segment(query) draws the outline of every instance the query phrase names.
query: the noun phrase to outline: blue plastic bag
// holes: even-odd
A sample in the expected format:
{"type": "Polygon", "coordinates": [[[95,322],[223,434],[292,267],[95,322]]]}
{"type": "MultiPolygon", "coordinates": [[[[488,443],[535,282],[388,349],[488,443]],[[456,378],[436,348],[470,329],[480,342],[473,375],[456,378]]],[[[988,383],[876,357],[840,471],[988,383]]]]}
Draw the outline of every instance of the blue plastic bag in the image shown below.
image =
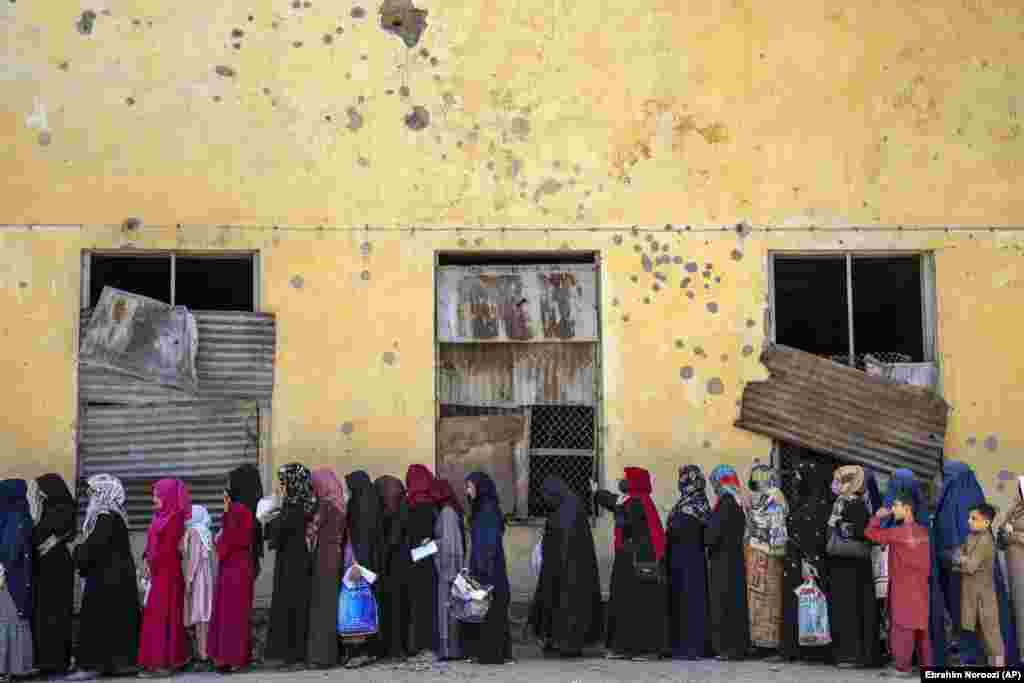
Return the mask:
{"type": "Polygon", "coordinates": [[[337,630],[338,634],[343,638],[364,638],[376,634],[379,628],[378,607],[371,587],[363,578],[351,585],[343,581],[339,592],[337,630]]]}

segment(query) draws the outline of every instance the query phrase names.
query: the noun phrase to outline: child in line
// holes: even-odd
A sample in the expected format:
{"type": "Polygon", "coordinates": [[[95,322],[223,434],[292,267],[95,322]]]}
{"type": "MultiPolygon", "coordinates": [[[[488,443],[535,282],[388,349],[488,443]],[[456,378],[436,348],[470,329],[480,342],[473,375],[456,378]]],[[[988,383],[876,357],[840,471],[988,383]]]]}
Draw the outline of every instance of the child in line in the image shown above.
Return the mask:
{"type": "Polygon", "coordinates": [[[186,532],[182,540],[184,563],[185,591],[185,627],[194,629],[197,660],[194,665],[194,670],[198,672],[210,671],[213,667],[208,654],[208,630],[212,613],[214,584],[213,575],[213,554],[214,548],[211,529],[211,519],[208,510],[204,506],[195,505],[191,506],[191,517],[186,525],[186,532]]]}
{"type": "Polygon", "coordinates": [[[883,507],[878,510],[865,531],[865,537],[877,544],[889,547],[888,571],[889,577],[888,597],[891,628],[890,641],[897,677],[914,677],[912,663],[916,645],[919,666],[932,666],[932,658],[928,631],[929,615],[929,581],[931,570],[929,531],[915,521],[914,494],[908,490],[898,492],[894,498],[891,509],[883,507]],[[898,523],[892,527],[883,529],[881,524],[891,516],[898,523]]]}
{"type": "Polygon", "coordinates": [[[983,503],[970,509],[968,521],[970,532],[966,541],[954,554],[954,571],[963,574],[961,586],[962,628],[980,634],[992,666],[1004,666],[1005,654],[999,618],[999,609],[994,580],[995,545],[991,525],[996,513],[991,505],[983,503]]]}

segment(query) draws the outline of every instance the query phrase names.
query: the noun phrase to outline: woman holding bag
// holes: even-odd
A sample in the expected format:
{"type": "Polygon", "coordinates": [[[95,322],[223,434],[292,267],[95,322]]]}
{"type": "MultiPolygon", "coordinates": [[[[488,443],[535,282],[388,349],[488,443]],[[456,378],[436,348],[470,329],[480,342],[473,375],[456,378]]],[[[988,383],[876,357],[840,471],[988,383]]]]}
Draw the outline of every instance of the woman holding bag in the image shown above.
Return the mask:
{"type": "Polygon", "coordinates": [[[510,601],[510,589],[503,540],[505,523],[494,482],[486,473],[475,472],[466,477],[466,494],[471,503],[471,552],[469,560],[470,574],[483,585],[492,585],[491,603],[484,621],[479,624],[462,624],[462,630],[465,653],[472,662],[487,665],[506,663],[510,658],[510,641],[508,612],[510,601]]]}

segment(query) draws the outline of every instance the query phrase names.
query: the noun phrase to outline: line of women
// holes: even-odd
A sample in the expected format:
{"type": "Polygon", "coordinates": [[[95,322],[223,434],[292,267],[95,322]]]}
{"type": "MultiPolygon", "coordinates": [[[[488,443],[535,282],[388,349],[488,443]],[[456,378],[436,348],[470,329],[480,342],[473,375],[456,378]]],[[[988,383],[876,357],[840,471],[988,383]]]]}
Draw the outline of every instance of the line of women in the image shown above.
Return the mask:
{"type": "Polygon", "coordinates": [[[468,518],[449,484],[418,464],[410,467],[405,482],[383,476],[374,483],[362,470],[347,475],[345,486],[329,468],[312,471],[294,462],[277,470],[277,496],[265,500],[257,469],[246,465],[231,472],[225,485],[222,527],[214,536],[207,509],[192,504],[187,486],[178,479],[162,479],[153,486],[154,513],[139,566],[132,555],[122,482],[109,475],[95,475],[87,481],[88,506],[80,533],[76,528],[76,503],[64,481],[54,473],[32,481],[0,480],[0,675],[3,681],[36,673],[78,680],[132,674],[146,678],[165,677],[181,670],[236,672],[248,666],[252,659],[251,610],[265,542],[277,551],[266,659],[288,670],[363,665],[379,658],[436,657],[440,659],[469,658],[483,664],[502,664],[509,660],[508,610],[510,594],[503,543],[504,521],[494,482],[484,473],[474,473],[464,482],[471,507],[468,518]],[[376,575],[375,589],[380,605],[380,633],[359,643],[337,638],[338,598],[342,577],[355,563],[376,575]],[[449,605],[452,583],[463,567],[484,584],[493,586],[492,605],[483,624],[458,624],[449,605]],[[72,652],[72,610],[76,569],[83,583],[78,644],[72,652]],[[415,562],[410,551],[430,541],[439,548],[434,555],[415,562]]]}
{"type": "MultiPolygon", "coordinates": [[[[543,541],[543,562],[532,616],[534,628],[546,647],[574,657],[585,644],[597,642],[599,626],[606,626],[604,642],[608,657],[642,660],[656,658],[733,660],[756,656],[782,661],[805,660],[858,668],[882,666],[889,627],[886,623],[888,579],[878,553],[853,556],[833,549],[828,540],[844,539],[870,547],[864,533],[873,514],[905,491],[913,495],[917,523],[930,528],[935,566],[931,594],[931,637],[936,663],[959,661],[968,665],[984,660],[975,633],[960,628],[959,578],[942,564],[943,553],[965,542],[968,510],[985,499],[971,468],[957,461],[945,462],[943,486],[932,518],[918,482],[908,469],[894,472],[883,500],[873,476],[857,465],[834,468],[822,459],[800,462],[791,473],[797,499],[788,505],[778,473],[766,465],[754,465],[745,492],[734,469],[720,464],[708,477],[716,500],[709,502],[705,477],[698,465],[679,468],[679,498],[663,527],[650,496],[652,487],[648,471],[627,467],[617,493],[595,489],[595,504],[615,513],[614,556],[608,613],[602,622],[592,538],[581,501],[560,480],[546,480],[543,491],[553,509],[543,541]],[[796,590],[812,576],[828,601],[828,637],[813,645],[800,638],[800,608],[796,590]],[[947,637],[946,618],[951,621],[954,647],[947,637]]],[[[1000,599],[1000,621],[1009,665],[1016,665],[1024,641],[1016,627],[1023,618],[1024,481],[1021,477],[1017,501],[1007,513],[998,535],[1006,549],[1004,564],[996,563],[994,579],[1000,599]]],[[[883,524],[899,524],[889,517],[883,524]]]]}

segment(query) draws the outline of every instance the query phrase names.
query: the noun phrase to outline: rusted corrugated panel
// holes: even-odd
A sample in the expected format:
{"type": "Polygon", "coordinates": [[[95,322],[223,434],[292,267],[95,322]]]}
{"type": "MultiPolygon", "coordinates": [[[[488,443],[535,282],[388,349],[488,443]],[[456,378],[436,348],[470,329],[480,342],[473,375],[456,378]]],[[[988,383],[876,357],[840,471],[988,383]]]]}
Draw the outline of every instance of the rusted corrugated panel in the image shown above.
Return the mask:
{"type": "Polygon", "coordinates": [[[195,392],[198,382],[195,369],[197,340],[196,324],[192,315],[183,307],[172,307],[165,303],[139,295],[104,286],[99,302],[85,323],[85,329],[80,340],[79,357],[81,365],[109,370],[190,393],[195,392]]]}
{"type": "Polygon", "coordinates": [[[109,473],[123,480],[128,491],[128,507],[130,526],[138,529],[147,523],[152,513],[152,496],[147,494],[153,482],[164,477],[180,478],[194,483],[192,496],[195,503],[209,507],[212,514],[221,510],[224,485],[228,471],[242,464],[257,462],[259,426],[258,409],[255,401],[169,404],[157,406],[84,406],[80,438],[80,472],[83,480],[97,473],[109,473]]]}
{"type": "Polygon", "coordinates": [[[570,404],[591,406],[596,404],[595,361],[595,344],[538,343],[534,344],[445,344],[441,346],[439,381],[440,402],[444,404],[482,406],[517,406],[551,404],[570,404]]]}
{"type": "MultiPolygon", "coordinates": [[[[192,311],[197,326],[199,343],[196,362],[199,385],[195,395],[103,368],[79,364],[79,390],[81,403],[146,404],[227,398],[244,399],[271,399],[274,383],[274,365],[276,350],[276,323],[274,314],[248,312],[192,311]]],[[[83,339],[92,310],[86,309],[81,312],[81,334],[83,339]]]]}
{"type": "Polygon", "coordinates": [[[595,265],[532,265],[528,266],[454,266],[438,268],[438,340],[447,343],[530,341],[596,341],[598,337],[597,306],[597,278],[595,265]]]}
{"type": "Polygon", "coordinates": [[[441,403],[447,404],[481,406],[514,404],[512,349],[510,345],[453,344],[442,344],[440,350],[439,395],[441,403]]]}
{"type": "Polygon", "coordinates": [[[518,405],[538,405],[549,404],[594,406],[596,401],[595,360],[596,344],[570,344],[546,343],[544,344],[516,345],[513,349],[514,370],[514,396],[518,405]]]}
{"type": "Polygon", "coordinates": [[[820,452],[829,453],[841,459],[889,472],[900,467],[908,468],[928,480],[939,470],[948,417],[949,406],[940,396],[926,389],[898,384],[785,346],[769,345],[760,358],[772,376],[768,381],[748,383],[744,391],[738,427],[820,452]]]}
{"type": "Polygon", "coordinates": [[[450,482],[460,501],[466,506],[463,481],[467,475],[475,471],[485,472],[495,481],[503,511],[511,513],[516,509],[517,472],[514,446],[525,438],[525,418],[521,416],[445,417],[438,422],[438,475],[450,482]]]}

